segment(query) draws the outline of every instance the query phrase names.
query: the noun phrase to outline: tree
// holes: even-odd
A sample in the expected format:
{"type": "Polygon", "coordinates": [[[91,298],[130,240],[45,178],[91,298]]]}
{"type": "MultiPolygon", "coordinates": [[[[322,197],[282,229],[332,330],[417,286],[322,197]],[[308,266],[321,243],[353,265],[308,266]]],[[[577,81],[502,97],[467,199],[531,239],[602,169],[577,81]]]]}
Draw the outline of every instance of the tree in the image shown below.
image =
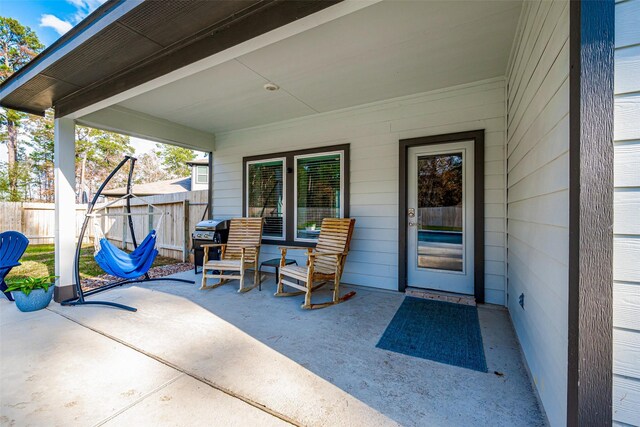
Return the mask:
{"type": "Polygon", "coordinates": [[[418,162],[418,174],[420,178],[418,188],[418,207],[438,207],[457,206],[462,204],[462,184],[463,170],[462,157],[456,153],[451,155],[438,155],[421,157],[418,162]]]}
{"type": "Polygon", "coordinates": [[[31,138],[26,143],[31,149],[28,158],[31,163],[32,186],[37,194],[33,199],[44,202],[54,202],[54,136],[53,115],[52,110],[48,110],[45,117],[33,117],[27,123],[27,132],[31,138]]]}
{"type": "Polygon", "coordinates": [[[134,181],[136,184],[140,184],[160,181],[165,179],[166,175],[161,166],[160,161],[155,152],[151,151],[152,152],[145,153],[138,157],[136,164],[134,181]]]}
{"type": "MultiPolygon", "coordinates": [[[[40,52],[45,47],[38,39],[37,35],[31,29],[20,24],[16,19],[0,17],[0,82],[5,80],[40,52]]],[[[18,185],[22,172],[18,166],[19,146],[19,138],[18,133],[21,122],[25,119],[26,114],[8,109],[2,109],[0,123],[4,135],[3,142],[7,144],[8,153],[7,176],[9,199],[15,201],[20,200],[18,185]]]]}
{"type": "MultiPolygon", "coordinates": [[[[86,127],[78,126],[76,130],[76,180],[78,191],[78,201],[82,202],[88,200],[117,164],[122,160],[124,155],[131,155],[134,151],[127,136],[86,127]]],[[[128,170],[121,170],[110,182],[109,189],[126,185],[128,170]]]]}
{"type": "Polygon", "coordinates": [[[177,178],[189,176],[191,172],[189,167],[186,163],[195,159],[196,155],[194,151],[189,149],[174,146],[165,144],[157,144],[158,149],[156,153],[160,159],[168,176],[166,178],[177,178]]]}

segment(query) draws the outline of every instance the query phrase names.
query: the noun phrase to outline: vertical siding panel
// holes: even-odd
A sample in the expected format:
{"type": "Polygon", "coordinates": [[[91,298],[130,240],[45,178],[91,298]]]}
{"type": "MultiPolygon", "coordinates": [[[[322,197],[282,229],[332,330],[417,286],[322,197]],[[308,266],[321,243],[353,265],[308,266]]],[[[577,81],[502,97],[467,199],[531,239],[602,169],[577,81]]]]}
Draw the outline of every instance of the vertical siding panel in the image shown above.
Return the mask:
{"type": "Polygon", "coordinates": [[[569,34],[568,1],[549,2],[537,1],[540,5],[531,5],[527,22],[521,22],[524,34],[515,51],[514,63],[523,64],[507,74],[507,82],[509,103],[507,109],[507,277],[509,293],[508,307],[527,362],[551,425],[566,424],[568,327],[567,323],[568,285],[568,207],[569,89],[567,84],[569,72],[568,38],[569,34]],[[519,303],[520,294],[524,294],[524,308],[519,303]]]}
{"type": "Polygon", "coordinates": [[[613,333],[614,411],[614,422],[640,426],[640,267],[640,179],[640,0],[629,0],[616,4],[615,101],[614,145],[615,150],[614,177],[614,292],[613,311],[614,329],[613,333]]]}

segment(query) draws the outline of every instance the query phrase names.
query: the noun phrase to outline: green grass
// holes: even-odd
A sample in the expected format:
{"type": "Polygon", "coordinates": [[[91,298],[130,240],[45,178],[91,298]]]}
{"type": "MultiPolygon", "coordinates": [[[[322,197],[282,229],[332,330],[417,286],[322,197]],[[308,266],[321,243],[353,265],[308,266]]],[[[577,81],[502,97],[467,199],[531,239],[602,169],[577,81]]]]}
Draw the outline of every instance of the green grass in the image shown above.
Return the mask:
{"type": "MultiPolygon", "coordinates": [[[[44,244],[42,245],[30,245],[21,259],[21,265],[12,269],[7,278],[15,278],[40,277],[50,275],[54,275],[54,244],[44,244]]],[[[104,271],[98,266],[93,257],[94,250],[93,245],[87,245],[83,247],[80,260],[80,271],[81,279],[85,279],[95,277],[104,274],[104,271]]],[[[158,266],[178,263],[180,261],[170,258],[158,256],[152,266],[158,266]]],[[[69,253],[68,257],[74,257],[76,253],[69,253]]]]}

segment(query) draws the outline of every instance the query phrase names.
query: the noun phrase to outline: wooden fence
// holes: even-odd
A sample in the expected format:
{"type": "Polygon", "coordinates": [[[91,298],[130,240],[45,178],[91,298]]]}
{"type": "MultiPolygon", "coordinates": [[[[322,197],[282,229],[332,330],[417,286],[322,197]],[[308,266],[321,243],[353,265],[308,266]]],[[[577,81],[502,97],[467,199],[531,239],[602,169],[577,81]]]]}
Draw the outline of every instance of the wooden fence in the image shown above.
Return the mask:
{"type": "MultiPolygon", "coordinates": [[[[207,190],[144,197],[145,201],[157,206],[158,210],[151,209],[143,202],[133,199],[131,203],[133,215],[134,229],[139,243],[151,229],[157,229],[158,233],[157,247],[161,255],[185,261],[189,259],[191,243],[190,235],[196,223],[200,221],[205,211],[207,202],[207,190]],[[159,224],[162,211],[165,214],[161,224],[159,224]]],[[[0,231],[15,230],[25,234],[32,244],[54,243],[55,217],[55,208],[53,203],[30,203],[0,202],[0,231]]],[[[108,239],[120,247],[133,250],[133,242],[127,224],[127,216],[117,215],[124,212],[125,202],[121,201],[105,209],[105,216],[98,217],[96,225],[91,221],[85,235],[85,242],[93,241],[94,236],[104,234],[108,239]]],[[[83,222],[87,205],[76,205],[76,237],[78,236],[83,222]]]]}
{"type": "MultiPolygon", "coordinates": [[[[55,226],[55,207],[53,203],[0,202],[0,231],[14,230],[22,233],[29,239],[31,244],[50,244],[54,242],[55,226]]],[[[76,237],[78,236],[84,219],[84,215],[88,205],[76,205],[76,237]]],[[[86,236],[85,241],[89,241],[93,236],[93,231],[86,236]]]]}
{"type": "Polygon", "coordinates": [[[447,207],[421,208],[418,209],[418,218],[417,218],[419,225],[423,228],[429,226],[436,226],[456,228],[461,228],[463,220],[462,215],[462,206],[451,206],[447,207]]]}
{"type": "MultiPolygon", "coordinates": [[[[146,197],[144,201],[156,206],[158,210],[154,210],[144,203],[135,199],[131,200],[131,212],[138,215],[132,216],[136,236],[138,243],[153,229],[158,231],[157,246],[160,255],[185,261],[189,260],[189,255],[191,247],[191,233],[196,225],[203,217],[207,203],[207,190],[196,191],[146,197]],[[160,220],[163,211],[165,216],[160,220]]],[[[125,211],[125,202],[121,201],[107,208],[106,216],[100,218],[100,227],[108,239],[120,247],[133,250],[133,243],[127,223],[129,217],[120,215],[125,211]]]]}

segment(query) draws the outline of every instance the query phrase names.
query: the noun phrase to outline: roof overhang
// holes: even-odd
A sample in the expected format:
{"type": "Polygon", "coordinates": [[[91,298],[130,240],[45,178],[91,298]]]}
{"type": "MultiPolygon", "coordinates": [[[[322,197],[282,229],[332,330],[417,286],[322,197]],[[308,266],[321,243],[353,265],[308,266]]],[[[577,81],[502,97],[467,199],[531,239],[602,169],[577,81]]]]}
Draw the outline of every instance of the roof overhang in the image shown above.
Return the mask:
{"type": "Polygon", "coordinates": [[[0,106],[40,115],[49,107],[55,107],[57,117],[63,117],[188,65],[312,14],[343,0],[227,0],[221,1],[197,0],[186,2],[139,0],[109,0],[73,29],[0,85],[0,106]]]}

